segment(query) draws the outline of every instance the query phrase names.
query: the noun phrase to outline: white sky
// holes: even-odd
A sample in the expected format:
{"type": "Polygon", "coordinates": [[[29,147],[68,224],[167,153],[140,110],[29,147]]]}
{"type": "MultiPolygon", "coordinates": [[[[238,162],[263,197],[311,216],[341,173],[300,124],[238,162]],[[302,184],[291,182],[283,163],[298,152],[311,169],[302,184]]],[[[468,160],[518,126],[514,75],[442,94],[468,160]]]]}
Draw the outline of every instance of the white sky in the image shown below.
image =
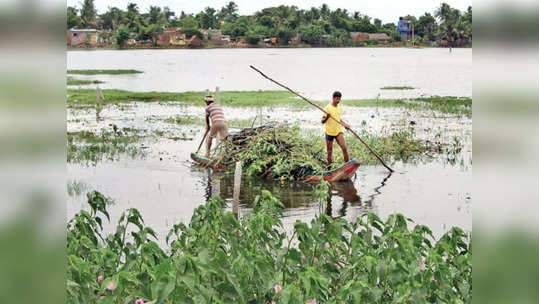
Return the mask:
{"type": "MultiPolygon", "coordinates": [[[[332,10],[339,8],[345,8],[350,12],[358,11],[371,17],[381,19],[384,23],[393,22],[397,22],[399,16],[410,14],[418,17],[427,12],[432,13],[443,1],[460,10],[466,10],[468,6],[472,5],[472,0],[407,0],[403,1],[387,0],[362,1],[356,0],[298,0],[294,1],[274,0],[236,0],[234,1],[238,6],[240,15],[249,15],[264,8],[269,7],[283,5],[294,5],[302,9],[307,9],[313,7],[320,7],[323,3],[327,3],[332,10]]],[[[125,10],[129,2],[137,3],[141,12],[146,12],[150,5],[163,7],[167,6],[178,15],[182,10],[187,13],[197,13],[209,6],[214,8],[219,9],[231,0],[163,0],[159,1],[153,0],[95,0],[95,5],[99,13],[103,13],[110,7],[117,7],[125,10]]],[[[82,0],[67,0],[67,5],[72,6],[81,7],[82,0]]]]}

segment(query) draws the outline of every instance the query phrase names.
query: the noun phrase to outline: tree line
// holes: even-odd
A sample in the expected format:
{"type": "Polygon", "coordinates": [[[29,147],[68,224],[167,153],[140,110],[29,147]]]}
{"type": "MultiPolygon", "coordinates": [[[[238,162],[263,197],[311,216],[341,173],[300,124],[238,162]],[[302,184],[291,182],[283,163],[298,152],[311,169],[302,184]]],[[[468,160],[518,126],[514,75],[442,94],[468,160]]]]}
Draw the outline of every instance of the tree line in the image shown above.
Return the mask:
{"type": "MultiPolygon", "coordinates": [[[[244,37],[247,42],[254,44],[265,37],[277,37],[286,44],[300,32],[302,42],[310,44],[324,44],[329,46],[352,45],[349,32],[385,33],[390,37],[389,42],[402,40],[396,29],[396,23],[383,23],[380,19],[371,17],[356,11],[352,12],[339,8],[333,10],[326,4],[308,9],[300,9],[295,6],[280,5],[282,6],[265,8],[250,15],[239,16],[237,3],[231,1],[220,9],[208,7],[196,14],[187,14],[182,10],[178,15],[168,7],[150,6],[146,12],[142,12],[136,3],[129,3],[125,10],[112,6],[104,13],[98,14],[93,0],[84,0],[79,8],[67,7],[67,28],[93,28],[113,31],[120,45],[130,38],[156,41],[158,36],[165,28],[180,27],[187,36],[197,35],[202,38],[201,29],[220,29],[223,34],[229,35],[233,38],[244,37]]],[[[404,19],[410,20],[413,25],[415,34],[414,40],[427,42],[445,38],[453,46],[459,38],[472,38],[472,6],[463,12],[443,2],[433,14],[427,12],[418,18],[407,14],[404,19]]]]}

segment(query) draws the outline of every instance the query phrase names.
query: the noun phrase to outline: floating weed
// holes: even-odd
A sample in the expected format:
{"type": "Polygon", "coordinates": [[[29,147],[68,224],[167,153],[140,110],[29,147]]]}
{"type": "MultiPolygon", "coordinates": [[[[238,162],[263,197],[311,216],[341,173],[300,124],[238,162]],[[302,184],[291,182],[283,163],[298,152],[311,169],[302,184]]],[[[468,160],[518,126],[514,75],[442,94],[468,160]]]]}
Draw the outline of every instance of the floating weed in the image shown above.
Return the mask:
{"type": "Polygon", "coordinates": [[[384,90],[412,90],[416,88],[409,86],[408,86],[386,86],[379,89],[384,90]]]}
{"type": "Polygon", "coordinates": [[[77,70],[67,70],[67,74],[73,74],[90,75],[107,74],[111,75],[128,74],[133,74],[144,73],[141,71],[130,69],[79,69],[77,70]]]}
{"type": "Polygon", "coordinates": [[[78,163],[96,165],[98,161],[107,160],[118,160],[121,154],[126,154],[132,158],[144,156],[145,152],[140,147],[135,145],[142,137],[138,135],[138,130],[128,128],[118,129],[116,125],[112,125],[112,131],[102,130],[101,133],[97,134],[90,131],[68,132],[67,137],[67,161],[71,163],[78,163]]]}
{"type": "MultiPolygon", "coordinates": [[[[468,97],[438,96],[407,99],[363,99],[359,100],[351,99],[342,100],[343,105],[348,106],[373,107],[395,107],[419,110],[424,109],[438,111],[443,113],[472,115],[472,99],[468,97]]],[[[223,91],[221,95],[221,103],[227,107],[234,107],[251,106],[255,107],[290,106],[292,110],[302,110],[308,106],[304,101],[297,98],[291,93],[284,91],[223,91]]],[[[105,97],[104,103],[134,102],[138,101],[142,102],[177,103],[184,105],[196,105],[203,106],[204,92],[134,92],[110,89],[105,89],[101,91],[105,97]]],[[[85,104],[94,104],[96,100],[95,89],[68,89],[67,103],[69,107],[80,107],[85,104]]],[[[326,105],[328,101],[312,101],[319,105],[326,105]]]]}
{"type": "MultiPolygon", "coordinates": [[[[196,208],[189,224],[176,223],[166,236],[167,249],[159,248],[154,230],[145,225],[142,216],[136,208],[127,209],[120,217],[113,233],[104,235],[102,223],[110,218],[107,212],[107,198],[97,192],[88,193],[89,211],[80,211],[67,223],[67,272],[66,277],[67,303],[137,303],[142,299],[155,304],[168,303],[324,303],[470,303],[472,298],[472,240],[460,229],[454,226],[436,242],[429,227],[414,224],[411,220],[400,214],[389,215],[385,222],[372,212],[352,221],[331,218],[323,213],[308,223],[297,220],[289,239],[282,231],[282,205],[269,191],[263,191],[253,202],[253,211],[238,219],[231,213],[223,210],[226,203],[217,196],[196,208]]],[[[328,193],[320,185],[320,197],[328,193]]]]}
{"type": "Polygon", "coordinates": [[[67,85],[83,85],[96,84],[100,84],[105,82],[98,80],[90,80],[76,79],[72,77],[67,77],[67,85]]]}

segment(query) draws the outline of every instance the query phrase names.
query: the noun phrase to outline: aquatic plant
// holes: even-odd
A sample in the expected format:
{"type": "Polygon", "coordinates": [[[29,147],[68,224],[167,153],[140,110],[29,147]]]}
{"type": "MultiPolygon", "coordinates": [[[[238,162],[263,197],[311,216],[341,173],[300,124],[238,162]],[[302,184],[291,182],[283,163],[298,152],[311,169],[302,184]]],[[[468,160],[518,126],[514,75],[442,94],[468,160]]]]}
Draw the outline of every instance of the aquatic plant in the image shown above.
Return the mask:
{"type": "Polygon", "coordinates": [[[195,209],[190,224],[176,223],[166,237],[167,249],[158,246],[155,232],[144,224],[141,214],[133,208],[127,210],[120,216],[115,231],[104,235],[102,222],[110,217],[106,209],[108,199],[96,191],[88,193],[89,211],[81,210],[67,223],[67,303],[132,303],[150,301],[154,304],[165,303],[425,303],[472,303],[472,262],[471,239],[459,228],[452,228],[436,242],[428,227],[420,225],[410,228],[412,221],[401,214],[390,215],[385,222],[371,212],[353,221],[334,219],[324,214],[314,218],[310,224],[297,220],[289,237],[284,233],[281,218],[283,205],[265,190],[255,199],[253,211],[238,219],[230,212],[222,211],[226,203],[218,196],[195,209]]]}
{"type": "Polygon", "coordinates": [[[89,131],[71,132],[67,134],[67,161],[70,163],[79,163],[89,165],[94,165],[105,159],[110,160],[117,160],[121,154],[126,154],[133,158],[145,155],[145,151],[135,144],[141,139],[138,134],[138,130],[128,128],[118,129],[114,124],[112,130],[107,130],[103,129],[100,133],[96,133],[89,131]]]}
{"type": "Polygon", "coordinates": [[[73,70],[75,69],[71,70],[67,70],[67,74],[75,74],[90,75],[107,74],[111,75],[128,74],[133,74],[144,73],[141,71],[130,69],[81,69],[73,70]]]}

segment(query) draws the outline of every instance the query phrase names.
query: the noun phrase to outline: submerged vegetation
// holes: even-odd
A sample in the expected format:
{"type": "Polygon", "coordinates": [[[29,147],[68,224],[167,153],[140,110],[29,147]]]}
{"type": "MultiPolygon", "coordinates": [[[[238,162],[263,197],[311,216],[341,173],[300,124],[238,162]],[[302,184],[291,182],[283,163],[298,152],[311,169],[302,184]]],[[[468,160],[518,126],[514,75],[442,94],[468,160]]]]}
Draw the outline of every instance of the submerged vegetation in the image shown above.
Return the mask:
{"type": "Polygon", "coordinates": [[[141,71],[130,69],[79,69],[77,70],[67,70],[67,74],[71,74],[92,75],[107,74],[112,75],[129,74],[133,74],[144,73],[141,71]]]}
{"type": "Polygon", "coordinates": [[[98,80],[92,80],[76,79],[72,77],[67,77],[67,81],[66,84],[69,85],[81,85],[100,84],[105,82],[98,80]]]}
{"type": "MultiPolygon", "coordinates": [[[[425,109],[439,111],[443,113],[472,115],[472,99],[468,97],[438,96],[432,97],[423,97],[407,99],[385,99],[343,100],[343,106],[384,107],[398,107],[418,110],[425,109]]],[[[281,106],[304,107],[309,105],[303,101],[297,98],[291,93],[284,91],[225,91],[221,93],[221,103],[227,107],[256,106],[281,106]]],[[[195,105],[204,106],[204,92],[133,92],[121,90],[107,89],[101,91],[105,98],[104,103],[111,103],[132,102],[136,101],[145,102],[181,102],[187,105],[195,105]]],[[[71,106],[95,104],[96,100],[96,94],[95,89],[68,89],[67,104],[71,106]]],[[[320,105],[325,105],[329,101],[314,101],[320,105]]]]}
{"type": "Polygon", "coordinates": [[[408,86],[386,86],[379,89],[384,90],[412,90],[416,88],[409,86],[408,86]]]}
{"type": "MultiPolygon", "coordinates": [[[[297,126],[292,127],[288,126],[264,126],[252,131],[246,130],[221,143],[215,150],[214,159],[223,164],[232,164],[241,160],[246,174],[261,177],[294,179],[307,175],[317,175],[326,169],[326,154],[325,141],[322,136],[314,136],[307,134],[297,126]]],[[[375,136],[365,131],[361,133],[362,138],[386,160],[407,160],[428,151],[438,151],[433,146],[416,139],[413,129],[394,132],[385,136],[375,136]]],[[[354,137],[346,136],[349,155],[359,160],[363,165],[377,164],[378,160],[371,154],[367,148],[354,137]]],[[[334,162],[329,170],[338,167],[343,161],[342,154],[335,143],[334,154],[334,162]]]]}
{"type": "Polygon", "coordinates": [[[140,138],[136,129],[124,128],[120,130],[113,124],[113,130],[103,130],[98,134],[89,131],[71,132],[67,133],[67,161],[70,163],[81,163],[94,165],[103,160],[117,160],[120,154],[126,153],[132,157],[142,156],[146,153],[139,146],[135,144],[140,138]]]}
{"type": "MultiPolygon", "coordinates": [[[[139,211],[133,208],[126,210],[119,218],[116,228],[109,234],[103,233],[103,222],[110,219],[107,209],[110,200],[96,191],[88,193],[89,211],[80,211],[67,223],[67,303],[202,303],[434,303],[472,303],[472,240],[459,228],[453,227],[436,242],[429,227],[414,224],[402,214],[389,215],[385,222],[371,212],[353,221],[334,219],[324,214],[314,218],[310,224],[297,220],[290,235],[283,232],[282,213],[283,205],[266,190],[253,201],[253,211],[237,219],[233,213],[223,211],[226,203],[218,196],[195,209],[189,224],[177,223],[168,233],[166,239],[167,248],[160,248],[155,230],[146,226],[139,211]]],[[[315,191],[323,202],[327,193],[327,183],[322,183],[315,191]]]]}
{"type": "MultiPolygon", "coordinates": [[[[105,103],[131,102],[134,101],[149,102],[168,101],[183,102],[187,104],[198,105],[202,106],[205,105],[204,100],[205,92],[133,92],[121,90],[110,89],[106,89],[101,91],[105,97],[105,103]]],[[[220,93],[221,101],[225,106],[260,106],[283,105],[304,104],[304,102],[297,99],[290,93],[285,91],[225,91],[220,93]]],[[[68,96],[67,100],[68,104],[94,104],[96,99],[96,92],[92,89],[67,89],[68,96]]]]}

